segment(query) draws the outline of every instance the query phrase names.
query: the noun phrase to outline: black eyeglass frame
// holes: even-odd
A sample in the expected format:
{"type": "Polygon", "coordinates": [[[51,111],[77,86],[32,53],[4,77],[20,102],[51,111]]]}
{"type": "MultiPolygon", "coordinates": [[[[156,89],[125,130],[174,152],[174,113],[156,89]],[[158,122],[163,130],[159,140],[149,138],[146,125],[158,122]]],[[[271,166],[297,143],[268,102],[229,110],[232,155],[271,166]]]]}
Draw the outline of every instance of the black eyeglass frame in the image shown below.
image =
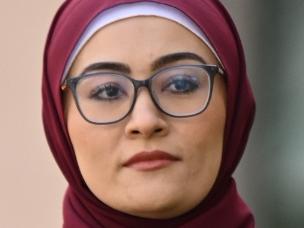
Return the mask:
{"type": "Polygon", "coordinates": [[[214,80],[214,76],[218,74],[222,76],[224,75],[223,69],[217,65],[209,64],[185,64],[183,65],[171,66],[163,68],[153,73],[148,79],[144,80],[138,80],[134,79],[127,75],[122,73],[109,72],[105,71],[80,74],[79,76],[72,77],[64,80],[63,84],[60,89],[63,91],[68,87],[69,87],[73,95],[78,110],[83,118],[88,122],[92,124],[100,125],[104,125],[113,124],[121,121],[125,118],[132,112],[136,102],[138,93],[138,89],[141,87],[146,87],[153,102],[158,109],[165,114],[172,117],[177,118],[185,118],[195,116],[205,111],[209,104],[212,96],[214,80]],[[162,109],[156,100],[151,89],[152,81],[157,75],[163,72],[174,69],[182,68],[183,67],[196,67],[204,69],[208,74],[210,82],[210,89],[208,98],[205,107],[201,110],[192,114],[184,115],[174,115],[169,113],[162,109]],[[123,76],[132,82],[134,90],[134,97],[132,103],[128,112],[123,116],[117,120],[109,122],[97,122],[89,120],[83,113],[79,104],[79,101],[76,90],[78,82],[84,78],[91,77],[97,75],[109,74],[123,76]]]}

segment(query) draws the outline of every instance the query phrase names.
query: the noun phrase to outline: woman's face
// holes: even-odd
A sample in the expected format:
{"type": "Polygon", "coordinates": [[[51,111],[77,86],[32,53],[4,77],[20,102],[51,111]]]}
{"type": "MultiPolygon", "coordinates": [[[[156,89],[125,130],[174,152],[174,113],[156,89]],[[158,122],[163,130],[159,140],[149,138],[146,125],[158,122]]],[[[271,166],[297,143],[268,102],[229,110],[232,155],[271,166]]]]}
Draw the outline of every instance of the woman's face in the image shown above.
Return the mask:
{"type": "MultiPolygon", "coordinates": [[[[124,119],[118,123],[107,125],[94,125],[84,120],[78,111],[71,93],[67,93],[65,104],[65,109],[68,129],[81,173],[89,189],[103,202],[113,208],[126,213],[142,217],[153,218],[169,218],[177,216],[186,212],[198,205],[207,195],[214,183],[219,170],[222,154],[226,107],[225,106],[225,87],[223,77],[215,76],[212,98],[208,107],[204,112],[194,117],[182,118],[171,117],[159,111],[152,101],[146,88],[140,88],[133,111],[124,119]],[[154,154],[156,161],[149,158],[126,165],[130,159],[142,152],[154,154]],[[155,151],[162,151],[170,155],[169,159],[155,151]]],[[[70,73],[72,75],[78,75],[88,66],[93,63],[102,62],[120,63],[126,65],[130,68],[130,77],[140,80],[146,79],[152,74],[150,65],[162,57],[176,53],[187,52],[193,53],[203,58],[207,63],[218,64],[213,54],[202,41],[189,31],[176,23],[166,19],[151,16],[147,17],[136,17],[118,21],[103,28],[90,39],[75,61],[70,73]]],[[[161,67],[174,66],[182,64],[202,64],[197,60],[182,58],[163,63],[161,67]]],[[[115,73],[121,69],[113,69],[115,73]]]]}

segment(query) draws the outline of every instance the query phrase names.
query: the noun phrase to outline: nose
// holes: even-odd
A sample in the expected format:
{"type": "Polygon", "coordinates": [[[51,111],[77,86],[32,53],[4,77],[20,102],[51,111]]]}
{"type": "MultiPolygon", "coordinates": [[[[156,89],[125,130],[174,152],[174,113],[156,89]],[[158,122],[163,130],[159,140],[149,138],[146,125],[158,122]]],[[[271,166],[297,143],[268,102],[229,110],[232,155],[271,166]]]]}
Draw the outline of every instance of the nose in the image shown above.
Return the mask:
{"type": "Polygon", "coordinates": [[[151,98],[146,88],[138,89],[138,92],[136,102],[132,111],[129,118],[125,128],[125,134],[130,138],[139,138],[137,137],[145,138],[149,138],[157,136],[165,136],[168,132],[168,124],[165,118],[163,113],[156,107],[151,98]]]}

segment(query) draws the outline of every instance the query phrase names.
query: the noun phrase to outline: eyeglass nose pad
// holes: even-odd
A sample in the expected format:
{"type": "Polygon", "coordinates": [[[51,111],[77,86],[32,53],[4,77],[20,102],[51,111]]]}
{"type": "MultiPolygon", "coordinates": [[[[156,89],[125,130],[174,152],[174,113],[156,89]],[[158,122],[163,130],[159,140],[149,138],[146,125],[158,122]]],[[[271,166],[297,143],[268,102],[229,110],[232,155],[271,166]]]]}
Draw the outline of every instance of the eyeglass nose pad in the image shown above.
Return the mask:
{"type": "Polygon", "coordinates": [[[146,79],[146,80],[141,81],[143,80],[134,80],[134,84],[136,89],[136,93],[140,87],[146,87],[148,89],[149,87],[150,79],[146,79]]]}

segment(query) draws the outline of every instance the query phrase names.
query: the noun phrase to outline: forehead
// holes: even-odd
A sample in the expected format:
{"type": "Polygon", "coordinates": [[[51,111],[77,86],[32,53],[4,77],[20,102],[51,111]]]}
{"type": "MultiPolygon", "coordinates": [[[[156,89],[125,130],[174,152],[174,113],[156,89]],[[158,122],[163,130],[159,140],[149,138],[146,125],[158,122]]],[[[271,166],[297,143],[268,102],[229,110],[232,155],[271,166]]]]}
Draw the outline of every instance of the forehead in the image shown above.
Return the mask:
{"type": "Polygon", "coordinates": [[[136,17],[128,18],[114,22],[102,28],[94,34],[82,49],[74,62],[72,69],[72,72],[78,71],[88,65],[94,62],[107,61],[111,61],[127,63],[131,66],[142,65],[148,65],[153,61],[161,56],[177,52],[193,52],[205,59],[207,63],[217,63],[216,58],[206,44],[202,40],[189,30],[183,26],[171,20],[155,16],[138,16],[136,17]]]}
{"type": "MultiPolygon", "coordinates": [[[[187,28],[172,20],[156,16],[137,16],[116,21],[99,29],[90,39],[86,44],[82,50],[87,49],[91,46],[98,45],[104,48],[109,47],[114,48],[116,47],[122,51],[129,47],[124,45],[132,45],[133,44],[157,47],[158,46],[173,47],[180,46],[189,46],[197,45],[206,46],[205,43],[187,28]]],[[[133,51],[140,51],[139,48],[133,51]]]]}

